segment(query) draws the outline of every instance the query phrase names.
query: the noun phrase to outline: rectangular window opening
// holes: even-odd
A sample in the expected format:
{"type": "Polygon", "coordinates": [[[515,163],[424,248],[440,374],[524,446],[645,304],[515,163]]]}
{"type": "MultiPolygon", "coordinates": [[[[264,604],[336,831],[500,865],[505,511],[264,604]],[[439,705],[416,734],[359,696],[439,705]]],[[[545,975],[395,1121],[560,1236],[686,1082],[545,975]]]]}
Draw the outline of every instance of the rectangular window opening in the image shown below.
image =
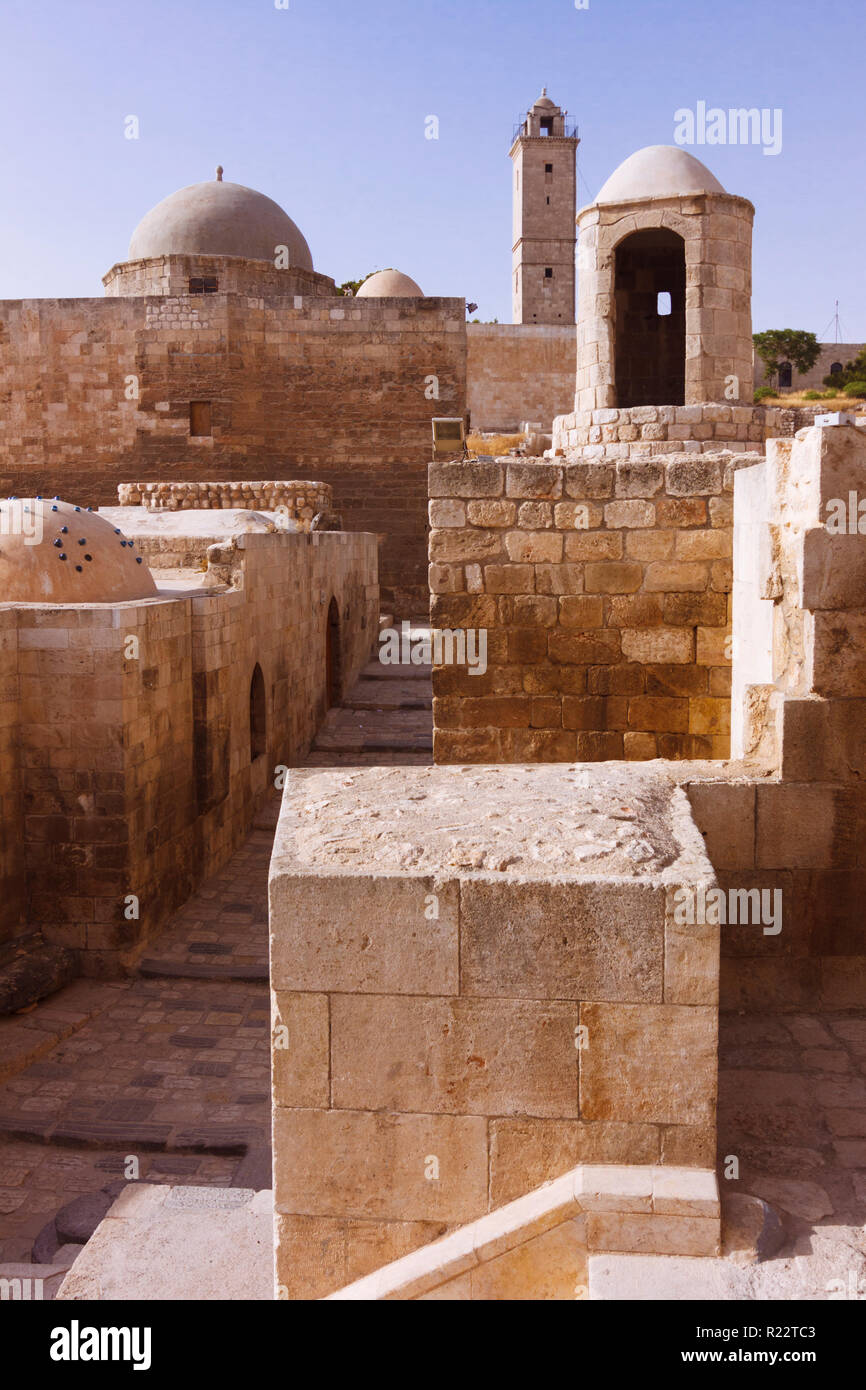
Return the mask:
{"type": "Polygon", "coordinates": [[[553,174],[553,163],[545,163],[545,174],[553,174]]]}
{"type": "Polygon", "coordinates": [[[214,293],[218,292],[218,281],[217,277],[190,277],[189,282],[189,295],[196,295],[214,293]]]}
{"type": "Polygon", "coordinates": [[[658,316],[668,316],[672,314],[671,292],[658,292],[657,299],[657,312],[658,316]]]}
{"type": "Polygon", "coordinates": [[[211,401],[190,401],[189,406],[190,428],[190,436],[195,437],[212,436],[211,401]]]}
{"type": "Polygon", "coordinates": [[[553,279],[553,268],[545,268],[545,279],[553,279]]]}

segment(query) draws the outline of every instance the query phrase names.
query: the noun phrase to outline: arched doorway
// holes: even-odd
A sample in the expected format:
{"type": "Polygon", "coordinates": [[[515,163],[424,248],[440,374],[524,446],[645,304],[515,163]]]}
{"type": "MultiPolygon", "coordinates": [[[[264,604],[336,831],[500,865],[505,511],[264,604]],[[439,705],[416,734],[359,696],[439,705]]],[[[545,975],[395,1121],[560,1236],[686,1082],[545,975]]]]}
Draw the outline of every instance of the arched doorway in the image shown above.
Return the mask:
{"type": "Polygon", "coordinates": [[[249,700],[250,756],[251,763],[267,752],[267,718],[265,685],[261,666],[256,662],[251,678],[249,700]]]}
{"type": "Polygon", "coordinates": [[[336,600],[333,596],[329,605],[326,630],[326,698],[328,707],[340,704],[342,690],[339,611],[336,600]]]}
{"type": "Polygon", "coordinates": [[[681,405],[685,403],[686,274],[684,238],[666,228],[651,228],[632,233],[617,246],[615,254],[615,374],[616,404],[619,408],[644,405],[681,405]]]}

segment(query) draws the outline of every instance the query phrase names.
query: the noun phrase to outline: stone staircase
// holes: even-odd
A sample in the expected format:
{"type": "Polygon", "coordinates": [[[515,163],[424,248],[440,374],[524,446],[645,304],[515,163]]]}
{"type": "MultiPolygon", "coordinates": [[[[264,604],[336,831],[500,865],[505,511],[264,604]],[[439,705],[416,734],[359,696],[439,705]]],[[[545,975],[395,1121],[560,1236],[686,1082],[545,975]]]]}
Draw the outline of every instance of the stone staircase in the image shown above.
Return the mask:
{"type": "MultiPolygon", "coordinates": [[[[373,659],[363,669],[341,704],[330,709],[317,734],[304,765],[308,767],[349,765],[424,764],[432,762],[432,669],[430,665],[406,663],[388,664],[373,659]]],[[[410,629],[411,640],[415,641],[429,631],[427,623],[413,622],[410,629]]]]}

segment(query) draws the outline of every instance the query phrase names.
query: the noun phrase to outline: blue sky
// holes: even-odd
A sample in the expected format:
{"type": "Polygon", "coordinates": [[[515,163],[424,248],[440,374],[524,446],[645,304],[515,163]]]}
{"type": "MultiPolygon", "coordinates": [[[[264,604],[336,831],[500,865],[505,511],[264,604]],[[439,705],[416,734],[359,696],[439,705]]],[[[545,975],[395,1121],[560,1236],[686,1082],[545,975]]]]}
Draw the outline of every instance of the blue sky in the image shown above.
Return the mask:
{"type": "Polygon", "coordinates": [[[866,108],[861,70],[866,14],[862,0],[841,0],[830,10],[816,0],[592,0],[582,11],[570,0],[293,0],[278,10],[273,0],[38,0],[3,0],[0,18],[3,216],[0,220],[0,297],[102,295],[101,275],[125,255],[131,231],[149,207],[180,186],[210,178],[220,162],[228,179],[260,189],[283,205],[305,233],[317,268],[341,281],[392,264],[412,275],[428,294],[463,295],[479,304],[478,317],[510,322],[511,138],[513,124],[544,86],[579,124],[579,203],[588,202],[614,167],[641,145],[674,142],[674,111],[697,106],[782,108],[784,141],[777,157],[754,145],[695,148],[726,188],[755,202],[754,326],[826,330],[837,298],[847,339],[866,340],[866,277],[864,263],[866,108]],[[124,139],[124,119],[138,116],[140,139],[124,139]],[[425,117],[439,118],[439,140],[425,140],[425,117]]]}

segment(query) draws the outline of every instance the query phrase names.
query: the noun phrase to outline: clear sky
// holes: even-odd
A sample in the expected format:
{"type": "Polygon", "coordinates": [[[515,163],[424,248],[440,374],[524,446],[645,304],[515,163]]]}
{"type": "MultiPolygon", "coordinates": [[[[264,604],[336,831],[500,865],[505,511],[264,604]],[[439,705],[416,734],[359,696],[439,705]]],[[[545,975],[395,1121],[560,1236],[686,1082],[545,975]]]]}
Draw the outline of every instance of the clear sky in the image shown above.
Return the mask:
{"type": "Polygon", "coordinates": [[[340,282],[392,264],[413,276],[428,294],[463,295],[479,304],[478,317],[510,322],[511,167],[507,156],[514,123],[544,86],[579,125],[579,198],[585,204],[617,164],[644,144],[673,144],[677,109],[752,107],[782,110],[782,149],[775,157],[752,145],[694,147],[728,190],[750,198],[757,207],[754,248],[754,328],[828,329],[837,297],[846,340],[866,340],[866,220],[864,52],[866,5],[853,0],[592,0],[584,10],[566,0],[289,0],[287,9],[259,0],[1,0],[0,19],[3,216],[0,220],[0,298],[101,296],[101,275],[125,256],[132,229],[151,206],[179,187],[211,177],[220,162],[228,179],[261,190],[283,205],[305,233],[317,268],[340,282]],[[439,117],[439,139],[425,139],[425,119],[439,117]],[[125,119],[138,117],[139,139],[125,139],[125,119]]]}

